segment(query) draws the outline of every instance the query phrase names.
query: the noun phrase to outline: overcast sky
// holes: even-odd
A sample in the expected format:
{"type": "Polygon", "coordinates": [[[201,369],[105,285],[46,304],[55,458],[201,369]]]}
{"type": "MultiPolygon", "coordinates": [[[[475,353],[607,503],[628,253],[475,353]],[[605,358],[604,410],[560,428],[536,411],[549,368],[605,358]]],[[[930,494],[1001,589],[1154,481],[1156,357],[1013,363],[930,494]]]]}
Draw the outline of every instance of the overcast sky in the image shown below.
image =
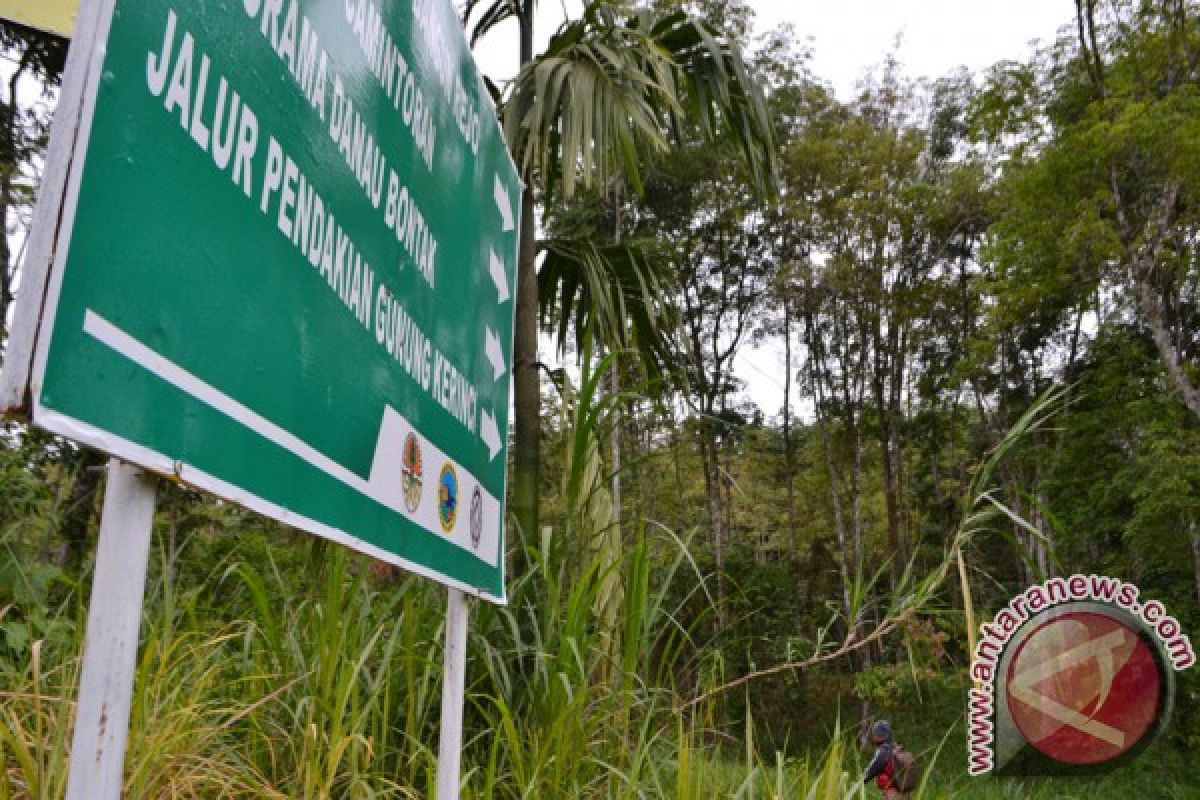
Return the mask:
{"type": "MultiPolygon", "coordinates": [[[[756,14],[757,30],[762,34],[784,24],[791,24],[798,38],[810,40],[814,50],[813,72],[833,85],[842,99],[850,99],[856,82],[866,70],[880,63],[901,36],[898,56],[912,76],[938,77],[961,65],[977,70],[1003,59],[1025,59],[1032,39],[1051,40],[1059,26],[1071,21],[1074,10],[1073,0],[748,0],[756,14]]],[[[476,57],[484,71],[495,79],[503,80],[516,71],[516,27],[510,22],[497,29],[476,47],[476,57]]],[[[543,44],[569,14],[573,19],[581,12],[582,0],[540,0],[536,28],[537,38],[543,44]]]]}
{"type": "MultiPolygon", "coordinates": [[[[786,23],[792,26],[797,38],[808,41],[812,49],[811,71],[832,86],[843,101],[852,99],[858,81],[894,51],[909,77],[939,77],[962,65],[977,72],[1002,59],[1025,60],[1032,53],[1031,41],[1052,41],[1059,27],[1073,20],[1073,0],[750,0],[749,5],[755,10],[758,33],[764,33],[786,23]]],[[[746,346],[736,366],[740,378],[747,383],[747,395],[770,417],[781,409],[783,380],[781,349],[771,345],[755,351],[746,346]]],[[[505,80],[515,72],[516,28],[511,23],[493,32],[475,48],[481,68],[494,79],[505,80]]],[[[579,0],[540,0],[536,33],[543,44],[567,16],[576,17],[582,5],[579,0]]]]}

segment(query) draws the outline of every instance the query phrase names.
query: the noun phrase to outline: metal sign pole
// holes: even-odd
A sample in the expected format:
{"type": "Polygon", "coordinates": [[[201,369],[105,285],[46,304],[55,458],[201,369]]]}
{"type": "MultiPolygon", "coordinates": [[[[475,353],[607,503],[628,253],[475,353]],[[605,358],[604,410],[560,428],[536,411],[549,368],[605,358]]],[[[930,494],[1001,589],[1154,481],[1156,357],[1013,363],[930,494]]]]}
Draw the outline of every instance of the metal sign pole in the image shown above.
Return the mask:
{"type": "Polygon", "coordinates": [[[459,800],[460,774],[468,617],[468,606],[465,594],[457,589],[449,588],[449,594],[445,635],[441,719],[437,776],[436,800],[459,800]]]}
{"type": "Polygon", "coordinates": [[[114,458],[108,463],[108,473],[83,654],[66,796],[66,800],[120,800],[124,761],[134,680],[139,633],[155,503],[155,479],[138,468],[114,458]]]}

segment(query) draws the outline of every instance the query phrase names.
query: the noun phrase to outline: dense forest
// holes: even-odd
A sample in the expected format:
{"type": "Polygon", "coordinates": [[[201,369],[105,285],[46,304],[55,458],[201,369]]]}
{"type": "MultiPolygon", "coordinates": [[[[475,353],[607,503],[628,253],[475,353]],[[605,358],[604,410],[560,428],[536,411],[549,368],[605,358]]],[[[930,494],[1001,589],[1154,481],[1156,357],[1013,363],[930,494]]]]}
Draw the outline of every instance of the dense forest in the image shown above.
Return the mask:
{"type": "MultiPolygon", "coordinates": [[[[976,627],[1025,587],[1049,577],[1094,572],[1133,582],[1172,611],[1187,632],[1200,632],[1200,10],[1194,0],[1075,0],[1055,39],[981,72],[914,80],[888,55],[847,102],[810,69],[801,29],[755,35],[753,3],[740,0],[593,1],[535,53],[534,0],[456,3],[471,42],[510,37],[523,65],[514,81],[494,87],[508,140],[526,182],[516,314],[506,606],[471,605],[463,797],[863,797],[861,725],[883,716],[929,769],[920,797],[1200,797],[1200,783],[1184,757],[1200,743],[1200,682],[1180,672],[1172,721],[1147,755],[1102,778],[1044,780],[966,777],[966,689],[976,627]],[[735,363],[752,346],[778,353],[782,408],[754,407],[735,363]]],[[[444,589],[169,481],[161,483],[126,768],[126,797],[430,797],[436,768],[444,589]]],[[[62,797],[106,457],[10,419],[0,437],[0,798],[62,797]]],[[[0,31],[7,81],[0,91],[1,320],[8,326],[67,46],[65,41],[7,23],[0,31]]]]}

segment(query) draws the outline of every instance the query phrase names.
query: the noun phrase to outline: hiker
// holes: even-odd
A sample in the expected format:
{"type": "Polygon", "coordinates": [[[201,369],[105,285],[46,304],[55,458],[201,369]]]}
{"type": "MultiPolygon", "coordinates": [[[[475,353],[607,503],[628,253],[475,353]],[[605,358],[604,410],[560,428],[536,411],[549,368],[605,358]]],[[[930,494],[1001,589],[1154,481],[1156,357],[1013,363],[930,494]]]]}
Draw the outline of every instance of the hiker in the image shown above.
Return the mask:
{"type": "Polygon", "coordinates": [[[873,779],[882,791],[885,800],[907,800],[916,784],[916,770],[913,757],[903,748],[894,742],[890,724],[887,720],[877,720],[870,729],[870,741],[876,748],[874,756],[864,775],[863,782],[868,782],[873,779]]]}

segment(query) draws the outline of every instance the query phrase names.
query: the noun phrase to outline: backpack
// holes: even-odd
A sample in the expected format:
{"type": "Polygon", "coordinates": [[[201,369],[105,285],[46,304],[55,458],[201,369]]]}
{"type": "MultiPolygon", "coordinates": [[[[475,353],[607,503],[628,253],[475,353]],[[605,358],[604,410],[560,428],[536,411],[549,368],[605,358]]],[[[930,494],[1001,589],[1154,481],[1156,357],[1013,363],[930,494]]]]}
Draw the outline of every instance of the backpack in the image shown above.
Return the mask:
{"type": "Polygon", "coordinates": [[[892,780],[894,787],[902,792],[910,792],[916,789],[920,781],[920,769],[913,754],[898,744],[893,746],[892,756],[893,766],[892,780]]]}

